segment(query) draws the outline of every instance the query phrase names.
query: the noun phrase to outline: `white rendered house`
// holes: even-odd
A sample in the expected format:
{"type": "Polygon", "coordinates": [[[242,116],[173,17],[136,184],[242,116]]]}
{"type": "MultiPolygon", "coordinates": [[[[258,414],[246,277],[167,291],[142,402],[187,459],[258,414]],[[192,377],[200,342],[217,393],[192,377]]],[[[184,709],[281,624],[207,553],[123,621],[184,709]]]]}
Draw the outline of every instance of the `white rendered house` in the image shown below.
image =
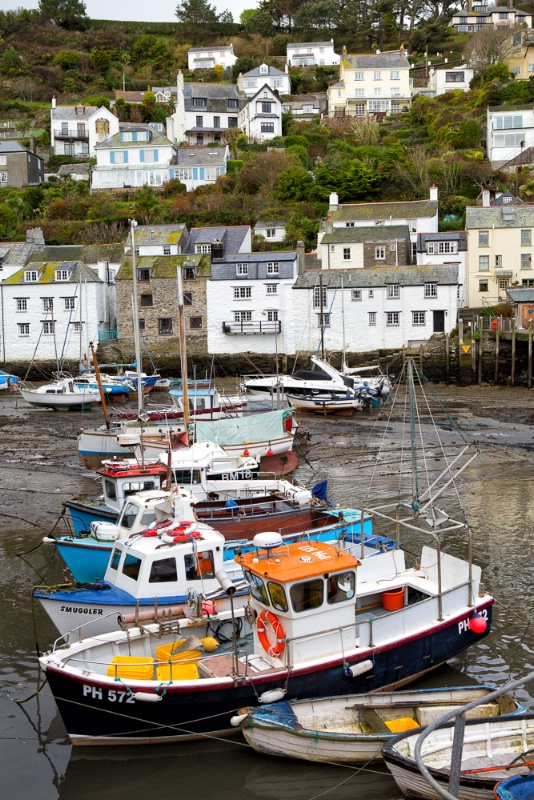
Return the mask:
{"type": "Polygon", "coordinates": [[[288,66],[328,66],[339,65],[341,59],[340,55],[334,52],[334,40],[332,39],[327,42],[287,43],[287,60],[288,66]]]}
{"type": "Polygon", "coordinates": [[[261,236],[268,242],[280,242],[284,240],[286,232],[286,224],[285,220],[258,220],[254,227],[254,234],[257,236],[261,236]]]}
{"type": "Polygon", "coordinates": [[[470,87],[470,83],[474,76],[474,70],[469,68],[464,64],[463,66],[439,69],[430,69],[428,84],[428,90],[429,96],[438,96],[450,91],[469,91],[470,87]]]}
{"type": "Polygon", "coordinates": [[[298,276],[293,289],[293,314],[295,321],[294,335],[300,351],[315,351],[321,339],[321,326],[324,325],[324,345],[327,350],[341,351],[345,345],[346,352],[365,352],[381,349],[395,349],[427,341],[433,334],[450,332],[456,325],[458,303],[457,299],[458,283],[456,265],[436,267],[365,268],[352,270],[310,271],[298,276]]]}
{"type": "Polygon", "coordinates": [[[498,27],[506,26],[513,27],[524,25],[528,28],[532,28],[532,15],[513,7],[513,0],[507,0],[505,5],[467,0],[461,10],[454,13],[450,23],[454,30],[455,34],[462,33],[471,33],[483,29],[487,26],[498,27]]]}
{"type": "Polygon", "coordinates": [[[370,114],[380,114],[385,115],[401,113],[409,110],[411,102],[411,93],[413,82],[410,76],[410,64],[403,46],[397,51],[391,51],[366,55],[348,55],[344,52],[340,65],[340,80],[328,87],[328,112],[330,117],[363,116],[370,114]]]}
{"type": "Polygon", "coordinates": [[[215,183],[219,176],[226,173],[229,154],[228,145],[220,147],[190,147],[178,148],[176,166],[171,169],[171,176],[181,181],[186,187],[188,191],[192,191],[198,187],[215,183]]]}
{"type": "Polygon", "coordinates": [[[94,156],[96,145],[119,132],[119,119],[105,107],[86,107],[82,105],[72,106],[57,106],[55,97],[53,97],[51,112],[51,142],[52,152],[56,155],[68,155],[78,157],[94,156]]]}
{"type": "Polygon", "coordinates": [[[293,287],[298,273],[298,252],[279,251],[270,253],[228,253],[220,259],[215,258],[212,250],[212,263],[211,276],[207,283],[208,351],[213,354],[221,353],[295,353],[294,327],[296,322],[293,305],[294,299],[293,287]]]}
{"type": "Polygon", "coordinates": [[[496,108],[487,107],[486,139],[487,157],[493,167],[499,168],[511,160],[521,155],[526,149],[534,146],[534,111],[532,106],[515,107],[514,109],[496,108]]]}
{"type": "MultiPolygon", "coordinates": [[[[134,239],[136,256],[140,257],[163,256],[174,256],[182,254],[187,242],[188,234],[184,222],[164,225],[140,225],[135,227],[134,239]]],[[[129,233],[124,245],[124,254],[132,254],[131,233],[129,233]]]]}
{"type": "Polygon", "coordinates": [[[233,44],[228,45],[223,45],[208,47],[193,47],[188,50],[188,70],[208,69],[212,69],[219,64],[225,69],[233,67],[237,59],[233,49],[233,44]]]}
{"type": "Polygon", "coordinates": [[[166,121],[167,137],[174,143],[186,142],[192,145],[205,145],[222,142],[227,129],[238,128],[239,111],[246,104],[246,95],[234,84],[214,84],[198,82],[185,83],[180,70],[177,76],[177,90],[175,111],[166,121]]]}
{"type": "Polygon", "coordinates": [[[262,63],[260,66],[238,76],[237,84],[240,90],[244,92],[248,97],[254,97],[260,88],[266,85],[272,89],[277,91],[279,95],[291,95],[291,81],[286,66],[284,71],[262,63]]]}
{"type": "Polygon", "coordinates": [[[252,141],[262,142],[282,135],[282,105],[279,97],[269,85],[264,84],[242,109],[239,114],[239,129],[252,141]]]}
{"type": "Polygon", "coordinates": [[[92,172],[92,190],[98,190],[127,187],[136,188],[144,186],[161,186],[172,178],[170,170],[176,159],[176,148],[164,135],[151,126],[130,124],[126,126],[121,126],[121,131],[105,141],[97,145],[95,149],[97,163],[92,172]]]}

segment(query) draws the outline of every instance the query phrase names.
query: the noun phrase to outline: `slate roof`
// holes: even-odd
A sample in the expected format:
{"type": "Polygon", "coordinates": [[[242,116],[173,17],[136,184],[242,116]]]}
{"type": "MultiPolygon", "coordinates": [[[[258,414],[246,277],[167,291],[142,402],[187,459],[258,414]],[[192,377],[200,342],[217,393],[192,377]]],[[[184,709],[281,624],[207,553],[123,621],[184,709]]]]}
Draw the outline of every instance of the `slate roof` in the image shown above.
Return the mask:
{"type": "Polygon", "coordinates": [[[286,227],[286,221],[279,219],[277,220],[258,220],[255,225],[255,228],[265,228],[282,227],[286,227]]]}
{"type": "Polygon", "coordinates": [[[112,263],[121,263],[124,257],[122,244],[117,243],[113,244],[77,245],[55,246],[36,247],[29,257],[28,263],[47,262],[80,261],[86,264],[92,264],[109,262],[112,263]]]}
{"type": "Polygon", "coordinates": [[[378,54],[360,55],[347,55],[343,57],[343,62],[345,67],[351,69],[396,69],[409,69],[409,62],[406,55],[401,55],[399,51],[391,51],[378,54]]]}
{"type": "Polygon", "coordinates": [[[421,217],[431,217],[436,215],[438,211],[438,203],[428,200],[407,201],[353,204],[340,205],[337,210],[330,212],[333,221],[385,220],[390,218],[399,219],[415,219],[421,217]]]}
{"type": "MultiPolygon", "coordinates": [[[[426,252],[425,243],[430,242],[455,241],[458,243],[458,252],[467,251],[467,239],[465,231],[448,231],[450,232],[426,233],[419,233],[417,236],[417,252],[426,252]]],[[[452,256],[456,254],[450,253],[448,254],[439,254],[441,255],[452,256]]]]}
{"type": "Polygon", "coordinates": [[[512,302],[518,303],[525,302],[530,303],[534,302],[534,288],[519,288],[517,289],[507,289],[507,293],[512,302]]]}
{"type": "Polygon", "coordinates": [[[318,42],[311,42],[287,43],[287,49],[295,49],[303,47],[317,46],[328,47],[333,46],[333,40],[328,41],[318,42]]]}
{"type": "Polygon", "coordinates": [[[20,243],[4,243],[0,244],[0,259],[3,265],[25,265],[36,247],[35,243],[29,242],[22,242],[20,243]]]}
{"type": "Polygon", "coordinates": [[[512,205],[508,204],[503,206],[477,207],[468,207],[466,210],[466,229],[482,229],[494,227],[498,228],[525,228],[534,227],[534,205],[512,205]]]}
{"type": "Polygon", "coordinates": [[[187,253],[194,253],[196,244],[211,244],[217,240],[221,241],[224,245],[226,253],[238,253],[250,229],[249,226],[232,226],[224,227],[219,227],[191,228],[190,235],[186,250],[187,253]]]}
{"type": "Polygon", "coordinates": [[[66,120],[79,119],[87,120],[94,112],[98,110],[97,107],[91,106],[83,106],[80,104],[77,106],[56,106],[56,108],[51,109],[53,120],[66,120]],[[82,114],[76,113],[76,109],[80,107],[80,106],[84,108],[84,113],[82,114]]]}
{"type": "Polygon", "coordinates": [[[217,147],[193,147],[179,148],[177,152],[177,166],[195,166],[199,165],[206,166],[224,166],[227,160],[226,155],[226,147],[217,147]]]}
{"type": "MultiPolygon", "coordinates": [[[[525,201],[516,196],[509,190],[504,192],[492,201],[490,202],[490,206],[494,206],[515,205],[515,204],[524,205],[525,201]]],[[[528,148],[533,150],[532,156],[534,156],[534,148],[528,148]]]]}
{"type": "MultiPolygon", "coordinates": [[[[81,278],[85,281],[90,282],[103,283],[94,270],[79,261],[60,261],[32,261],[31,268],[40,271],[39,281],[31,284],[32,285],[53,284],[57,285],[64,284],[79,283],[81,278]],[[67,269],[71,270],[70,280],[59,282],[55,280],[55,273],[56,269],[67,269]]],[[[5,284],[25,284],[24,277],[24,273],[29,265],[27,265],[15,273],[4,281],[5,284]]]]}
{"type": "Polygon", "coordinates": [[[233,53],[233,45],[232,44],[228,45],[213,45],[210,47],[193,47],[189,48],[188,52],[197,52],[204,53],[202,52],[226,51],[233,53]]]}
{"type": "MultiPolygon", "coordinates": [[[[384,287],[391,283],[407,286],[423,285],[427,283],[436,283],[442,285],[453,285],[458,283],[458,267],[454,265],[442,265],[438,266],[426,266],[396,267],[390,266],[355,269],[321,270],[322,285],[326,288],[339,288],[342,278],[344,288],[384,287]]],[[[318,271],[310,271],[298,276],[293,289],[312,289],[318,285],[318,271]]]]}
{"type": "MultiPolygon", "coordinates": [[[[255,68],[243,74],[243,78],[261,77],[274,76],[287,76],[287,73],[276,68],[271,66],[268,66],[267,71],[262,71],[260,66],[255,68]]],[[[267,66],[264,63],[263,67],[267,66]]]]}
{"type": "Polygon", "coordinates": [[[15,141],[8,140],[0,142],[0,153],[19,152],[30,153],[31,151],[24,147],[19,143],[15,141]]]}
{"type": "Polygon", "coordinates": [[[144,96],[145,92],[129,90],[128,91],[118,90],[114,91],[116,101],[118,99],[123,99],[125,102],[130,103],[141,104],[144,96]]]}
{"type": "MultiPolygon", "coordinates": [[[[159,256],[149,256],[141,257],[136,259],[136,269],[143,269],[148,268],[151,272],[151,279],[172,279],[176,280],[176,270],[178,266],[187,267],[196,267],[198,277],[209,277],[211,269],[211,261],[209,255],[193,254],[191,255],[159,256]]],[[[126,260],[116,274],[116,281],[123,280],[132,280],[133,274],[133,264],[131,260],[126,260]]]]}
{"type": "MultiPolygon", "coordinates": [[[[187,233],[186,225],[183,223],[174,223],[165,225],[144,225],[136,227],[134,237],[136,246],[157,246],[169,244],[177,244],[187,233]]],[[[130,231],[125,242],[125,246],[131,246],[130,237],[130,231]]]]}
{"type": "Polygon", "coordinates": [[[397,226],[379,226],[338,228],[334,228],[332,233],[324,234],[320,244],[351,243],[380,242],[385,241],[409,238],[409,227],[405,225],[397,226]]]}
{"type": "Polygon", "coordinates": [[[148,125],[151,135],[148,141],[121,141],[120,134],[125,130],[146,130],[147,126],[135,125],[123,129],[121,125],[121,131],[120,131],[104,141],[95,145],[95,149],[108,149],[127,148],[149,146],[173,146],[171,141],[162,133],[148,125]]]}
{"type": "Polygon", "coordinates": [[[274,281],[282,279],[292,279],[294,276],[295,264],[297,257],[296,251],[271,251],[273,252],[228,254],[222,259],[212,259],[212,269],[211,280],[240,280],[245,281],[256,280],[274,281]],[[236,276],[236,263],[247,263],[249,273],[245,276],[236,276]],[[267,262],[278,262],[278,275],[271,275],[267,273],[267,262]]]}
{"type": "Polygon", "coordinates": [[[63,175],[80,174],[89,174],[89,163],[80,163],[78,164],[64,164],[59,167],[58,171],[58,175],[63,176],[63,175]]]}
{"type": "Polygon", "coordinates": [[[208,112],[226,112],[235,113],[247,103],[248,99],[244,92],[241,91],[236,84],[214,84],[198,82],[193,82],[189,83],[184,83],[183,91],[184,99],[184,107],[185,111],[194,112],[199,115],[208,112]],[[206,99],[206,106],[202,107],[193,106],[192,97],[206,99]],[[227,102],[230,99],[238,101],[238,107],[234,109],[229,109],[227,102]]]}

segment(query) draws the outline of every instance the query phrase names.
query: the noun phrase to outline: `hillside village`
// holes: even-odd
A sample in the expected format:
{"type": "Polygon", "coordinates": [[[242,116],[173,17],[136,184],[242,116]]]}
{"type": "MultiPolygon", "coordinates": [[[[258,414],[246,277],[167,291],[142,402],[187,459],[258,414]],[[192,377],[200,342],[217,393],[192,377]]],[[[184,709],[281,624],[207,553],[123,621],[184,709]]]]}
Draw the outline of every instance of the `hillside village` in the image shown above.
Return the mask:
{"type": "MultiPolygon", "coordinates": [[[[366,353],[412,347],[454,331],[465,312],[511,316],[525,329],[534,310],[534,241],[534,31],[529,9],[469,2],[457,12],[452,6],[434,33],[435,52],[422,51],[414,29],[406,33],[406,43],[375,24],[376,42],[351,52],[351,40],[298,41],[298,9],[292,35],[272,32],[273,56],[267,46],[265,9],[246,15],[240,26],[226,19],[200,28],[203,41],[180,44],[164,52],[158,34],[135,31],[130,60],[110,45],[115,32],[84,18],[82,2],[74,0],[75,18],[48,19],[43,12],[0,12],[0,351],[2,364],[29,363],[39,350],[38,360],[79,359],[94,341],[112,360],[132,359],[134,344],[131,296],[137,290],[142,339],[154,360],[178,354],[177,269],[182,275],[189,356],[247,358],[315,352],[320,342],[326,350],[366,353]],[[35,65],[21,43],[33,26],[60,32],[58,52],[48,54],[48,72],[35,65]],[[151,53],[141,69],[131,67],[142,53],[151,53]]],[[[174,28],[164,35],[181,42],[184,33],[174,28]]]]}

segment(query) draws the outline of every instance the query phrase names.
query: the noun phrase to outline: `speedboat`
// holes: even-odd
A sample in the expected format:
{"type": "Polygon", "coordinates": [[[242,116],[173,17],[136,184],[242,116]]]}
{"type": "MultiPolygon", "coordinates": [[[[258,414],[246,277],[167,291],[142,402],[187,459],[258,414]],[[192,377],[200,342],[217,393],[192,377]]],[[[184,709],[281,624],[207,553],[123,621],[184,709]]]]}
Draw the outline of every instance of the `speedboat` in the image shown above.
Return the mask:
{"type": "Polygon", "coordinates": [[[347,391],[350,395],[354,386],[354,379],[344,376],[327,362],[315,356],[311,356],[312,368],[308,370],[298,370],[290,375],[269,375],[260,377],[248,376],[244,377],[241,384],[248,393],[259,398],[271,397],[279,391],[283,393],[288,392],[293,395],[305,395],[311,392],[328,393],[334,396],[347,397],[347,391]]]}

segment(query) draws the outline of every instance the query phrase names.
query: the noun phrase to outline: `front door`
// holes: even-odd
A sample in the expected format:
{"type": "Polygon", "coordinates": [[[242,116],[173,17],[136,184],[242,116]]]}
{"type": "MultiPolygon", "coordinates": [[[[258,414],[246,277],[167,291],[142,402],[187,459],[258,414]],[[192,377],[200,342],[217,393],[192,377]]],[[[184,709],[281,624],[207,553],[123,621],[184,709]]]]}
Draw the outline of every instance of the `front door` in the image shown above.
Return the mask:
{"type": "Polygon", "coordinates": [[[433,333],[440,333],[445,331],[445,314],[444,310],[433,310],[433,333]]]}

